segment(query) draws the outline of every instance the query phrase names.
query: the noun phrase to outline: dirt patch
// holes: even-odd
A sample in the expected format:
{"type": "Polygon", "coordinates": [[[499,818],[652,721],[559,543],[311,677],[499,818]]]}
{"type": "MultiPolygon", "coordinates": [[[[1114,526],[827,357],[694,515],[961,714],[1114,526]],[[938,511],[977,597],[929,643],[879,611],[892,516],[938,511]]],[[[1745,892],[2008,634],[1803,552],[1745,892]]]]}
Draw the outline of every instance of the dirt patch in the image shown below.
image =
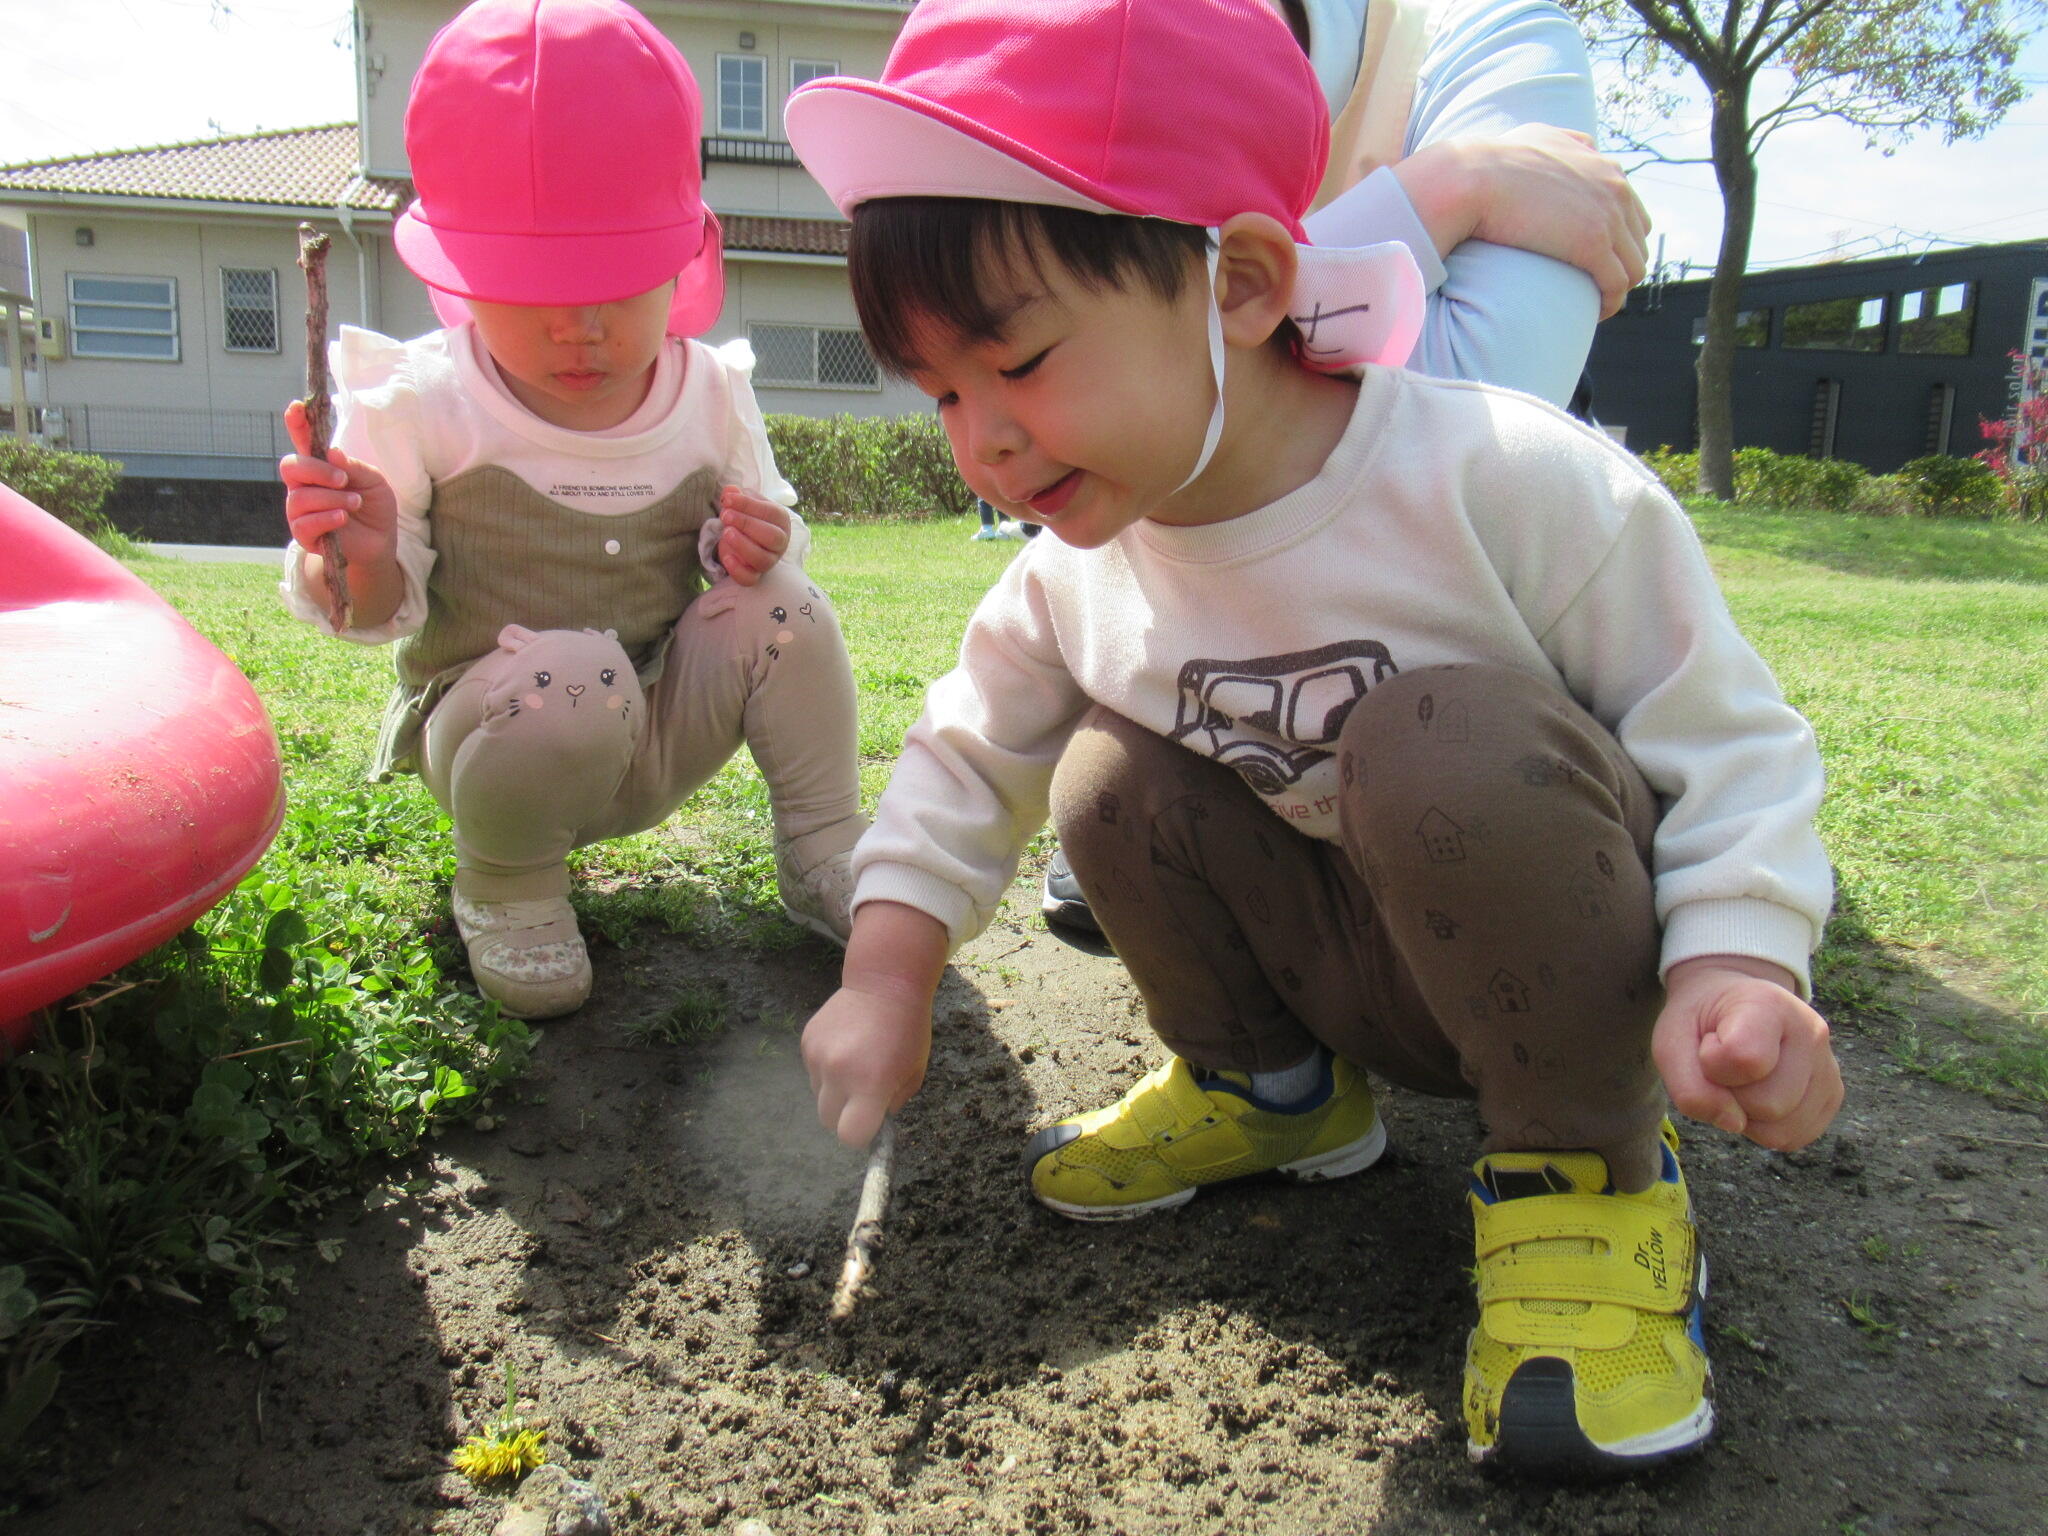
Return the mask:
{"type": "Polygon", "coordinates": [[[504,1505],[449,1471],[449,1451],[500,1406],[508,1363],[556,1458],[604,1493],[619,1533],[733,1531],[746,1519],[788,1533],[1607,1533],[2038,1532],[2048,1506],[2048,1245],[2043,1242],[2044,1121],[1896,1071],[1874,1026],[1836,1020],[1851,1090],[1845,1115],[1814,1149],[1779,1157],[1701,1127],[1687,1131],[1687,1161],[1713,1277],[1707,1316],[1723,1429],[1706,1453],[1659,1476],[1589,1490],[1520,1487],[1467,1467],[1458,1404],[1471,1242],[1461,1189],[1477,1135],[1469,1108],[1390,1091],[1382,1100],[1396,1149],[1371,1172],[1321,1188],[1255,1182],[1205,1193],[1181,1211],[1123,1227],[1075,1226],[1036,1208],[1023,1191],[1020,1153],[1029,1128],[1120,1092],[1155,1056],[1120,967],[1052,940],[1020,885],[1004,918],[947,973],[928,1089],[904,1114],[888,1244],[852,1323],[834,1330],[825,1315],[863,1165],[815,1127],[793,1029],[831,991],[837,956],[819,945],[745,965],[668,940],[600,954],[598,992],[582,1017],[554,1027],[498,1129],[440,1139],[412,1182],[328,1223],[338,1259],[303,1258],[300,1294],[283,1334],[251,1354],[210,1317],[150,1325],[128,1351],[81,1364],[65,1404],[38,1427],[57,1444],[10,1536],[137,1531],[352,1536],[489,1533],[504,1505]],[[723,990],[729,1027],[695,1047],[638,1049],[625,1029],[687,985],[723,990]]]}

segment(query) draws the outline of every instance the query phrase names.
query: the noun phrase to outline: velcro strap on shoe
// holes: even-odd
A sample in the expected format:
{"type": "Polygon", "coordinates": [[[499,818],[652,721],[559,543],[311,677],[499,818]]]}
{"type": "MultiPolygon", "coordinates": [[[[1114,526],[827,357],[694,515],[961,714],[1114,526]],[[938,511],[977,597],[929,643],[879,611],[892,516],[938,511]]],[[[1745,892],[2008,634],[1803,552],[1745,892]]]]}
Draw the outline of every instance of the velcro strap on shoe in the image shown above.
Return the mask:
{"type": "Polygon", "coordinates": [[[1562,1194],[1505,1201],[1479,1208],[1475,1216],[1481,1306],[1503,1301],[1551,1300],[1622,1304],[1641,1310],[1676,1314],[1686,1312],[1695,1295],[1697,1249],[1695,1227],[1683,1217],[1610,1195],[1562,1194]],[[1574,1254],[1546,1251],[1514,1253],[1516,1245],[1572,1238],[1589,1239],[1605,1247],[1605,1252],[1574,1254]]]}
{"type": "Polygon", "coordinates": [[[1131,1112],[1148,1138],[1154,1141],[1178,1139],[1194,1130],[1213,1114],[1214,1107],[1206,1093],[1196,1085],[1193,1075],[1185,1062],[1175,1061],[1166,1072],[1159,1074],[1153,1091],[1135,1096],[1131,1104],[1131,1112]]]}

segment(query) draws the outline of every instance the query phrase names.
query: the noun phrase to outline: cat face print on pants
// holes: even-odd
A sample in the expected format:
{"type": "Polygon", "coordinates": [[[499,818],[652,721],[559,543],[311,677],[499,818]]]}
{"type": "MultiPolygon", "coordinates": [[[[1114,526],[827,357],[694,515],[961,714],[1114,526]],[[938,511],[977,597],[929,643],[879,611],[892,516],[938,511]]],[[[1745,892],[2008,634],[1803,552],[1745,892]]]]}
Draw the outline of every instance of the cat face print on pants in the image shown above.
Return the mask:
{"type": "Polygon", "coordinates": [[[549,710],[622,720],[630,716],[640,697],[638,682],[613,632],[557,630],[537,633],[518,625],[507,625],[499,634],[499,648],[532,663],[528,668],[510,673],[508,681],[493,688],[491,702],[509,717],[549,710]]]}

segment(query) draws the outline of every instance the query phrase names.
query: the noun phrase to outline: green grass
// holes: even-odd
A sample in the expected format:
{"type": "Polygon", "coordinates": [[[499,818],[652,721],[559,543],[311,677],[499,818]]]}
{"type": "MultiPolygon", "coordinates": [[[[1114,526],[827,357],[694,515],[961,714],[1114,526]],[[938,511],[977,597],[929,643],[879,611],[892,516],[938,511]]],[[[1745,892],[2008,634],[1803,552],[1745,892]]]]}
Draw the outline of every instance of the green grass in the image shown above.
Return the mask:
{"type": "Polygon", "coordinates": [[[2048,790],[2048,528],[1899,519],[1864,519],[1695,505],[1693,511],[1737,617],[1817,731],[1831,786],[1819,821],[1841,883],[1837,913],[1820,966],[1821,985],[1841,1001],[1870,1001],[1876,966],[1911,974],[1938,1030],[1907,1035],[1904,1049],[1911,1062],[1944,1078],[2048,1099],[2048,790]],[[2031,1027],[2001,1029],[1964,1003],[1945,1000],[1930,980],[1947,980],[2031,1027]]]}
{"type": "MultiPolygon", "coordinates": [[[[271,568],[136,558],[134,567],[247,672],[273,713],[291,797],[285,829],[250,879],[195,930],[56,1015],[38,1050],[0,1069],[0,1249],[19,1259],[0,1268],[0,1454],[54,1389],[57,1351],[119,1296],[219,1288],[258,1327],[276,1318],[292,1281],[281,1254],[313,1210],[412,1147],[437,1120],[478,1113],[525,1062],[530,1034],[451,981],[458,951],[446,917],[447,820],[415,781],[363,783],[391,673],[388,650],[334,644],[283,614],[271,568]]],[[[2048,1100],[2048,825],[2041,783],[2048,741],[2048,529],[1698,506],[1692,509],[1737,616],[1817,731],[1831,779],[1821,827],[1839,871],[1841,898],[1816,975],[1837,1018],[1896,1011],[1895,1051],[1916,1069],[1991,1092],[2048,1100]]],[[[862,782],[871,806],[930,682],[952,664],[967,616],[1019,547],[967,541],[964,521],[819,527],[810,566],[841,612],[860,690],[862,782]]],[[[742,956],[802,940],[775,908],[766,788],[743,752],[664,828],[579,853],[578,908],[594,944],[628,946],[665,931],[742,956]]],[[[634,1032],[649,1045],[676,1045],[723,1028],[722,993],[654,999],[634,1032]]]]}

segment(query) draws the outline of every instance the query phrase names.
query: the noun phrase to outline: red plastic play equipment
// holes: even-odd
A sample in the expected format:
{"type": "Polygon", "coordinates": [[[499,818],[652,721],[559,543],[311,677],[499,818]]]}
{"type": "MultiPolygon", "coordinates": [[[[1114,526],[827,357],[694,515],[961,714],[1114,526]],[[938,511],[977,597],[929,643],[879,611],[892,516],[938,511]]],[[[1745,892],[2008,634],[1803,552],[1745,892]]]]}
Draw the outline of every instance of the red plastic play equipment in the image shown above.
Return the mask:
{"type": "Polygon", "coordinates": [[[233,663],[117,561],[7,487],[0,485],[0,1036],[16,1048],[26,1043],[32,1013],[157,946],[222,898],[265,851],[281,822],[284,800],[276,738],[255,692],[233,663]]]}

